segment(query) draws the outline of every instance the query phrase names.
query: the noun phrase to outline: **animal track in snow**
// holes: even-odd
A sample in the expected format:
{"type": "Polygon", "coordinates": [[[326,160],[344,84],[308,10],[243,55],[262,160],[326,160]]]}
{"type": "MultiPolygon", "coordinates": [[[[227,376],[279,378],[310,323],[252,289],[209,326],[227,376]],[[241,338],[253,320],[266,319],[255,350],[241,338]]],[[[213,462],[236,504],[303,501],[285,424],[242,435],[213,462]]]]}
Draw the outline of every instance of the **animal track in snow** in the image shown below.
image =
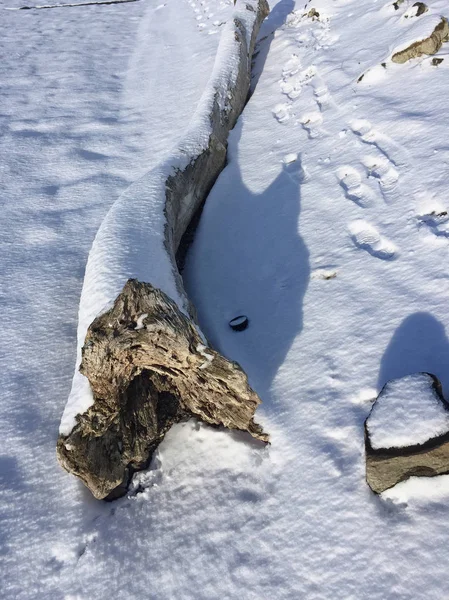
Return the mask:
{"type": "Polygon", "coordinates": [[[285,28],[302,29],[301,33],[297,38],[298,43],[304,47],[316,50],[333,45],[338,39],[338,35],[330,33],[330,19],[324,15],[320,9],[319,17],[310,18],[308,13],[303,10],[291,11],[286,20],[285,28]]]}
{"type": "Polygon", "coordinates": [[[286,103],[280,103],[275,106],[272,111],[275,118],[276,118],[279,123],[284,123],[288,121],[290,119],[291,105],[286,103]]]}
{"type": "Polygon", "coordinates": [[[378,180],[380,189],[385,200],[389,205],[398,199],[398,189],[399,173],[388,159],[380,156],[379,157],[367,156],[362,158],[362,162],[367,170],[368,176],[374,177],[378,180]]]}
{"type": "Polygon", "coordinates": [[[329,108],[332,104],[332,99],[328,89],[324,84],[319,84],[314,87],[314,95],[319,108],[323,111],[329,108]]]}
{"type": "Polygon", "coordinates": [[[363,220],[355,220],[348,225],[349,232],[356,247],[366,250],[368,253],[377,258],[385,260],[391,260],[397,257],[397,250],[393,243],[381,236],[375,227],[363,220]]]}
{"type": "Polygon", "coordinates": [[[429,210],[417,215],[418,224],[427,226],[433,234],[439,237],[449,237],[449,212],[445,209],[437,205],[433,210],[429,210]]]}
{"type": "Polygon", "coordinates": [[[285,155],[283,159],[283,161],[284,165],[288,165],[293,163],[297,161],[298,157],[298,154],[296,153],[290,153],[286,155],[285,155]]]}
{"type": "MultiPolygon", "coordinates": [[[[215,34],[219,32],[219,27],[225,23],[225,21],[218,20],[210,21],[214,16],[209,7],[207,0],[187,0],[192,9],[195,14],[195,18],[197,22],[197,26],[202,32],[208,27],[207,34],[215,34]]],[[[226,3],[222,1],[218,6],[214,6],[217,10],[221,11],[227,7],[226,3]]]]}
{"type": "Polygon", "coordinates": [[[336,174],[341,186],[344,190],[347,198],[355,202],[362,207],[372,206],[374,199],[374,195],[371,189],[366,185],[362,183],[362,178],[359,172],[354,168],[350,166],[343,166],[337,170],[336,174]]]}
{"type": "Polygon", "coordinates": [[[314,139],[323,136],[325,132],[320,128],[323,122],[323,118],[320,113],[315,111],[315,112],[306,113],[301,117],[299,121],[305,130],[308,132],[309,138],[314,139]]]}
{"type": "Polygon", "coordinates": [[[309,83],[315,76],[317,71],[315,66],[311,66],[305,69],[300,72],[301,66],[299,58],[294,54],[291,59],[285,65],[282,72],[282,80],[280,83],[280,88],[282,93],[288,96],[289,100],[294,100],[300,96],[303,87],[309,83]]]}
{"type": "Polygon", "coordinates": [[[298,154],[294,153],[290,153],[285,156],[282,161],[283,165],[284,172],[288,174],[290,178],[296,182],[300,183],[304,183],[308,181],[308,175],[307,171],[303,168],[298,154]]]}
{"type": "Polygon", "coordinates": [[[300,71],[301,67],[301,63],[299,57],[294,53],[284,66],[282,72],[282,77],[285,79],[294,75],[300,71]]]}
{"type": "Polygon", "coordinates": [[[398,144],[388,136],[373,129],[371,123],[366,120],[354,120],[349,123],[351,129],[364,143],[374,145],[381,152],[397,167],[407,167],[408,163],[408,155],[406,151],[402,146],[398,144]]]}

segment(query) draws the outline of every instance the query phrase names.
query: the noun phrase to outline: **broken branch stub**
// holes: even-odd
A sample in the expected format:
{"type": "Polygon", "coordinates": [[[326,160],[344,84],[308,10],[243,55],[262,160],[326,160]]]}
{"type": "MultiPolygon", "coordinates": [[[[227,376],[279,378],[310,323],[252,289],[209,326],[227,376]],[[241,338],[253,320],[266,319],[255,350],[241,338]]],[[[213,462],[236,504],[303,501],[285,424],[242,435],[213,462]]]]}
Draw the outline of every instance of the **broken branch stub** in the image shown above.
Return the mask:
{"type": "Polygon", "coordinates": [[[89,379],[95,401],[91,409],[77,417],[78,423],[69,435],[58,439],[58,457],[64,468],[80,477],[96,498],[116,497],[123,494],[132,472],[147,467],[153,453],[172,425],[186,418],[195,417],[209,424],[248,432],[256,439],[267,442],[268,437],[252,419],[260,399],[250,387],[246,375],[237,363],[228,360],[212,349],[205,346],[196,328],[167,295],[150,284],[129,280],[109,311],[96,318],[89,328],[82,354],[81,372],[89,379]]]}

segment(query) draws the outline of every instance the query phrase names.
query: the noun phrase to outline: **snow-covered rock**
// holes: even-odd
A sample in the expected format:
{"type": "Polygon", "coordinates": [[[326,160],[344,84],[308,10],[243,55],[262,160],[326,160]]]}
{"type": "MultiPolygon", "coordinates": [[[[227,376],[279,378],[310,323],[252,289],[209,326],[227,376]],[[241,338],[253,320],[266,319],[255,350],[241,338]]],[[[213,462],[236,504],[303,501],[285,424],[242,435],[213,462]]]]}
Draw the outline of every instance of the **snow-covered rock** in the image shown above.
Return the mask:
{"type": "Polygon", "coordinates": [[[449,472],[449,408],[442,395],[441,384],[435,376],[425,373],[417,373],[387,383],[379,395],[365,424],[366,446],[366,473],[367,481],[372,490],[379,493],[412,476],[433,476],[449,472]]]}

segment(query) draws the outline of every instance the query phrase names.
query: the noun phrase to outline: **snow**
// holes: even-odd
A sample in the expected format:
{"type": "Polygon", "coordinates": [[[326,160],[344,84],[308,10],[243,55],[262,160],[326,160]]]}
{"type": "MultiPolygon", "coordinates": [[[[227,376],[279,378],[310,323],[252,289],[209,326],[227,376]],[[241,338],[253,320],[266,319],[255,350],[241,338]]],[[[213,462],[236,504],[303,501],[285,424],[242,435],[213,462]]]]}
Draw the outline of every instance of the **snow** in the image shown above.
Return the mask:
{"type": "Polygon", "coordinates": [[[447,540],[449,536],[448,477],[410,479],[376,498],[365,484],[363,424],[385,382],[423,371],[434,373],[449,393],[448,238],[446,230],[449,108],[447,99],[448,45],[437,54],[445,61],[435,68],[427,56],[399,66],[388,61],[392,53],[431,29],[448,7],[444,0],[428,0],[429,12],[419,17],[403,18],[412,0],[395,11],[390,1],[314,0],[321,20],[302,18],[304,2],[280,1],[264,24],[254,71],[254,93],[230,140],[228,165],[210,195],[184,274],[207,338],[228,357],[241,363],[263,401],[255,417],[271,435],[271,446],[263,450],[246,436],[189,422],[172,428],[148,471],[137,476],[129,496],[110,505],[94,501],[82,485],[56,465],[55,450],[59,421],[68,395],[75,361],[77,313],[87,255],[100,223],[122,192],[170,152],[194,112],[212,70],[222,21],[227,19],[233,4],[174,0],[161,7],[149,0],[122,5],[2,12],[0,87],[2,246],[2,401],[0,405],[0,524],[2,597],[9,599],[87,600],[143,598],[201,600],[218,598],[440,600],[449,596],[447,540]],[[384,259],[352,236],[350,224],[360,221],[396,248],[395,260],[384,259]],[[236,335],[227,323],[243,313],[251,325],[236,335]],[[280,104],[289,118],[280,124],[272,112],[280,104]]]}
{"type": "Polygon", "coordinates": [[[145,326],[143,322],[146,317],[148,317],[148,313],[144,313],[138,317],[137,320],[136,325],[134,329],[137,330],[143,329],[145,326]]]}
{"type": "Polygon", "coordinates": [[[426,507],[432,506],[436,508],[444,506],[447,502],[449,498],[449,476],[444,475],[432,478],[423,478],[413,477],[383,492],[382,499],[394,505],[401,507],[413,506],[426,507]]]}
{"type": "Polygon", "coordinates": [[[433,379],[424,373],[409,376],[389,382],[383,389],[372,410],[367,421],[367,426],[371,444],[374,449],[382,448],[401,447],[422,444],[449,431],[449,411],[442,403],[433,386],[433,379]]]}
{"type": "Polygon", "coordinates": [[[201,364],[199,368],[201,369],[205,369],[206,368],[210,365],[213,360],[213,355],[210,354],[206,352],[206,348],[203,344],[199,344],[197,347],[197,351],[206,359],[204,363],[201,364]]]}

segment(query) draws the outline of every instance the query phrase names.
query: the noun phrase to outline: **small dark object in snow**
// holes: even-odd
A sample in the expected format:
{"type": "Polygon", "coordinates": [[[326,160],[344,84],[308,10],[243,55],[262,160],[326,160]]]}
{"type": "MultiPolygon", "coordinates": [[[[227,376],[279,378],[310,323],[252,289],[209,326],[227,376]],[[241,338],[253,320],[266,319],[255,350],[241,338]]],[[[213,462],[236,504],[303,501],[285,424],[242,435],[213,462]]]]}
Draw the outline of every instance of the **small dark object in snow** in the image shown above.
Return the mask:
{"type": "Polygon", "coordinates": [[[242,331],[246,329],[248,327],[249,321],[247,317],[243,315],[236,317],[229,322],[229,326],[235,331],[242,331]]]}
{"type": "Polygon", "coordinates": [[[416,16],[420,16],[426,12],[428,11],[428,7],[422,2],[417,2],[413,4],[413,7],[417,8],[416,16]]]}
{"type": "Polygon", "coordinates": [[[320,14],[319,13],[315,8],[311,8],[309,12],[308,13],[308,18],[312,18],[312,20],[317,19],[319,19],[320,14]]]}
{"type": "Polygon", "coordinates": [[[442,58],[433,58],[432,60],[432,64],[433,66],[437,66],[442,63],[444,59],[442,58]]]}

